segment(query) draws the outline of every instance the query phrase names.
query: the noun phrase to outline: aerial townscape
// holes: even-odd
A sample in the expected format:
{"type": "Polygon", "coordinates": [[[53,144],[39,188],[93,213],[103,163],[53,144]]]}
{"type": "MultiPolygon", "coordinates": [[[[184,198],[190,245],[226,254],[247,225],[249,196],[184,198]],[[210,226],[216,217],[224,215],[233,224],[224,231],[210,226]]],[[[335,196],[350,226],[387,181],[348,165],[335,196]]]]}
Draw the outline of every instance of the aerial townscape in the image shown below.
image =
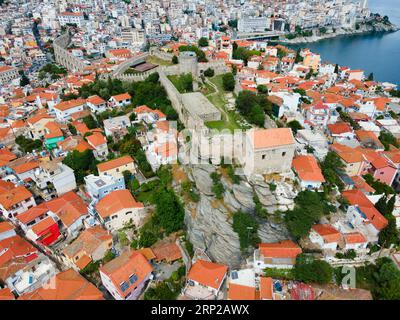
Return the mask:
{"type": "Polygon", "coordinates": [[[0,0],[0,300],[400,300],[400,83],[383,82],[371,72],[339,64],[307,48],[308,43],[340,36],[397,33],[398,27],[384,14],[372,12],[366,0],[0,0]]]}

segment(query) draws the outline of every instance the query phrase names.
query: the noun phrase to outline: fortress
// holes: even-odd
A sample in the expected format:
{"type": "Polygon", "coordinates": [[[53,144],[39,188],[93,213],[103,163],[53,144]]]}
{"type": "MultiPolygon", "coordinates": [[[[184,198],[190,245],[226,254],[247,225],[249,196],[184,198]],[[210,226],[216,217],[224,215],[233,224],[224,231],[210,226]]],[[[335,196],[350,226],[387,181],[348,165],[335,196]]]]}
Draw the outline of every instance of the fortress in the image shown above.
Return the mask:
{"type": "MultiPolygon", "coordinates": [[[[153,73],[158,72],[160,82],[165,89],[173,107],[177,112],[180,120],[191,133],[191,139],[183,162],[194,163],[211,162],[217,164],[222,158],[240,163],[243,167],[245,175],[260,174],[289,171],[294,152],[294,142],[290,142],[283,146],[279,145],[270,145],[258,151],[253,141],[254,130],[233,133],[228,130],[222,132],[210,130],[205,124],[205,122],[221,120],[221,111],[215,106],[200,92],[180,93],[167,76],[173,75],[192,74],[195,89],[205,70],[209,68],[213,69],[216,76],[230,72],[224,61],[215,61],[204,63],[199,63],[194,52],[183,52],[179,55],[178,64],[169,66],[158,66],[148,71],[135,74],[124,74],[130,67],[145,62],[148,56],[155,56],[161,59],[170,61],[174,55],[151,48],[150,52],[146,52],[129,59],[119,65],[109,74],[101,75],[105,79],[109,77],[119,79],[123,81],[143,81],[153,73]],[[278,160],[276,154],[280,155],[278,160]]],[[[66,50],[70,41],[70,35],[67,33],[54,40],[54,50],[57,63],[61,64],[72,72],[83,71],[88,62],[75,57],[66,50]]],[[[265,134],[268,140],[269,134],[265,134]]]]}

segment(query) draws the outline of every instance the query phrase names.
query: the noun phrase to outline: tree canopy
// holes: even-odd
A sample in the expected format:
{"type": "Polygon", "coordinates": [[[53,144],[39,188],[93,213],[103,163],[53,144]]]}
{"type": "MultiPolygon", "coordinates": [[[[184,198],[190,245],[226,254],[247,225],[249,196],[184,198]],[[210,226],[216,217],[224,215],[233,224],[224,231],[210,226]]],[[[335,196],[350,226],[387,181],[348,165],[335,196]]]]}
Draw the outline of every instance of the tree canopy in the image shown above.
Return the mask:
{"type": "Polygon", "coordinates": [[[256,246],[260,241],[257,233],[258,229],[258,224],[256,220],[249,214],[245,213],[241,211],[238,211],[233,214],[233,230],[238,234],[240,243],[241,250],[246,250],[250,246],[256,246]]]}
{"type": "Polygon", "coordinates": [[[400,243],[399,238],[399,232],[396,224],[396,220],[392,213],[394,209],[395,203],[395,196],[393,196],[388,200],[387,196],[383,196],[376,202],[375,207],[388,221],[388,225],[380,231],[379,236],[379,244],[384,247],[388,248],[391,244],[397,245],[400,243]]]}
{"type": "Polygon", "coordinates": [[[164,188],[160,190],[155,200],[156,208],[153,218],[163,229],[167,234],[180,230],[183,226],[184,218],[184,209],[180,201],[172,189],[164,188]]]}
{"type": "Polygon", "coordinates": [[[295,208],[292,210],[286,212],[285,217],[285,221],[288,229],[292,236],[298,239],[304,236],[308,235],[310,229],[312,225],[316,222],[326,213],[326,209],[320,195],[318,193],[311,191],[307,190],[299,193],[295,200],[295,208]]]}
{"type": "Polygon", "coordinates": [[[336,185],[339,189],[343,191],[344,185],[339,176],[344,173],[344,165],[338,155],[334,152],[330,151],[322,162],[320,166],[328,188],[332,189],[336,185]]]}
{"type": "Polygon", "coordinates": [[[325,261],[321,260],[317,260],[310,256],[305,254],[301,254],[297,256],[295,265],[293,271],[295,279],[307,283],[313,283],[326,284],[332,281],[333,277],[333,270],[329,263],[325,261]]]}
{"type": "Polygon", "coordinates": [[[207,47],[209,44],[208,39],[205,37],[201,37],[198,41],[198,45],[201,47],[207,47]]]}
{"type": "Polygon", "coordinates": [[[250,91],[245,90],[240,92],[236,100],[236,107],[239,111],[249,122],[258,125],[256,126],[264,127],[265,117],[265,112],[268,112],[270,110],[270,106],[265,96],[266,95],[258,95],[250,91]]]}
{"type": "Polygon", "coordinates": [[[15,142],[19,145],[23,152],[28,153],[32,152],[34,150],[40,150],[43,148],[43,144],[41,140],[39,139],[34,140],[23,137],[25,136],[19,135],[15,140],[15,142]]]}
{"type": "Polygon", "coordinates": [[[224,90],[229,91],[233,91],[235,87],[235,79],[233,74],[231,73],[227,73],[223,75],[222,79],[224,90]]]}
{"type": "Polygon", "coordinates": [[[98,171],[96,166],[98,162],[95,158],[92,151],[88,150],[81,152],[74,150],[73,152],[69,152],[67,156],[64,158],[63,163],[73,169],[75,176],[77,184],[80,184],[84,182],[84,177],[90,174],[94,174],[98,171]]]}

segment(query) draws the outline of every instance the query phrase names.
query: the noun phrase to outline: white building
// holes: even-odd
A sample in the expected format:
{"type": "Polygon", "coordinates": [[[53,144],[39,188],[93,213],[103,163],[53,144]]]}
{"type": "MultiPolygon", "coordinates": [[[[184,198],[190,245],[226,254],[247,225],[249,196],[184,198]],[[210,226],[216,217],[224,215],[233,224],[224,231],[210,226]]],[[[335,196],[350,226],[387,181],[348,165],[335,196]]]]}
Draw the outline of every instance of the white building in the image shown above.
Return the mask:
{"type": "Polygon", "coordinates": [[[70,119],[72,114],[84,110],[86,104],[86,100],[81,98],[79,99],[72,100],[66,101],[64,101],[54,106],[54,111],[58,120],[62,122],[65,122],[70,119]]]}
{"type": "Polygon", "coordinates": [[[0,66],[0,84],[5,85],[5,84],[9,84],[12,80],[17,79],[19,76],[17,69],[13,67],[7,66],[0,66]]]}
{"type": "Polygon", "coordinates": [[[103,122],[106,136],[113,136],[115,133],[123,131],[132,125],[127,115],[121,115],[123,116],[114,117],[110,119],[105,119],[103,122]]]}
{"type": "Polygon", "coordinates": [[[0,212],[5,218],[14,220],[17,215],[22,213],[35,206],[36,206],[36,203],[31,192],[22,185],[20,185],[10,190],[4,191],[0,194],[0,212]]]}
{"type": "Polygon", "coordinates": [[[238,31],[241,32],[264,32],[271,27],[271,21],[269,18],[265,17],[243,17],[238,20],[238,31]]]}
{"type": "MultiPolygon", "coordinates": [[[[53,185],[57,195],[59,196],[73,190],[77,188],[74,172],[71,168],[61,162],[51,161],[42,161],[39,168],[35,169],[34,174],[32,178],[40,190],[45,190],[49,187],[49,183],[53,185]]],[[[44,199],[49,201],[52,197],[51,193],[48,193],[49,197],[44,199]]]]}
{"type": "Polygon", "coordinates": [[[309,235],[309,238],[311,242],[318,245],[318,247],[324,250],[329,250],[336,251],[338,248],[338,243],[341,237],[340,233],[336,229],[330,225],[324,224],[317,224],[313,225],[309,235]]]}
{"type": "Polygon", "coordinates": [[[99,271],[102,283],[109,293],[113,296],[115,300],[136,300],[138,298],[148,282],[152,277],[153,268],[144,256],[140,253],[136,251],[125,251],[121,255],[102,266],[99,271]]]}
{"type": "Polygon", "coordinates": [[[128,189],[127,189],[113,191],[106,195],[95,204],[95,209],[98,215],[100,222],[104,225],[107,230],[114,231],[121,229],[127,224],[132,223],[137,227],[141,225],[145,216],[145,212],[144,205],[141,203],[136,201],[128,189]]]}
{"type": "Polygon", "coordinates": [[[90,112],[94,113],[94,114],[103,112],[107,110],[107,102],[100,97],[96,95],[94,95],[86,99],[86,103],[87,107],[92,111],[90,112]]]}
{"type": "Polygon", "coordinates": [[[70,24],[75,24],[79,27],[82,27],[84,23],[84,17],[83,13],[79,12],[63,12],[58,15],[58,19],[61,26],[64,26],[70,24]]]}

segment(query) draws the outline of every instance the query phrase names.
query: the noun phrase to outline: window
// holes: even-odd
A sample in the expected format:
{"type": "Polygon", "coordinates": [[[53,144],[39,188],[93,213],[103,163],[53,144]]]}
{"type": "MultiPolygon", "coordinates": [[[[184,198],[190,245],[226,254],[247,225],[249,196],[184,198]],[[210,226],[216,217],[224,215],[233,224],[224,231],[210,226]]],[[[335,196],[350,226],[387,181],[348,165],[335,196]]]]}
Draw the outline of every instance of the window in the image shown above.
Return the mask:
{"type": "Polygon", "coordinates": [[[282,152],[282,156],[283,158],[286,154],[286,152],[282,152]]]}
{"type": "Polygon", "coordinates": [[[132,211],[128,211],[127,213],[126,211],[126,215],[128,215],[132,214],[132,211]]]}
{"type": "Polygon", "coordinates": [[[262,156],[263,161],[266,157],[265,153],[263,156],[262,154],[262,156]]]}
{"type": "Polygon", "coordinates": [[[136,275],[135,274],[131,274],[129,277],[129,282],[132,284],[134,284],[138,279],[136,275]]]}
{"type": "Polygon", "coordinates": [[[129,284],[125,281],[121,283],[120,286],[121,290],[124,292],[129,288],[129,284]]]}
{"type": "Polygon", "coordinates": [[[113,215],[115,216],[111,216],[111,219],[115,219],[119,216],[117,215],[113,215]]]}
{"type": "Polygon", "coordinates": [[[117,167],[116,172],[119,172],[119,168],[118,169],[117,167]]]}

